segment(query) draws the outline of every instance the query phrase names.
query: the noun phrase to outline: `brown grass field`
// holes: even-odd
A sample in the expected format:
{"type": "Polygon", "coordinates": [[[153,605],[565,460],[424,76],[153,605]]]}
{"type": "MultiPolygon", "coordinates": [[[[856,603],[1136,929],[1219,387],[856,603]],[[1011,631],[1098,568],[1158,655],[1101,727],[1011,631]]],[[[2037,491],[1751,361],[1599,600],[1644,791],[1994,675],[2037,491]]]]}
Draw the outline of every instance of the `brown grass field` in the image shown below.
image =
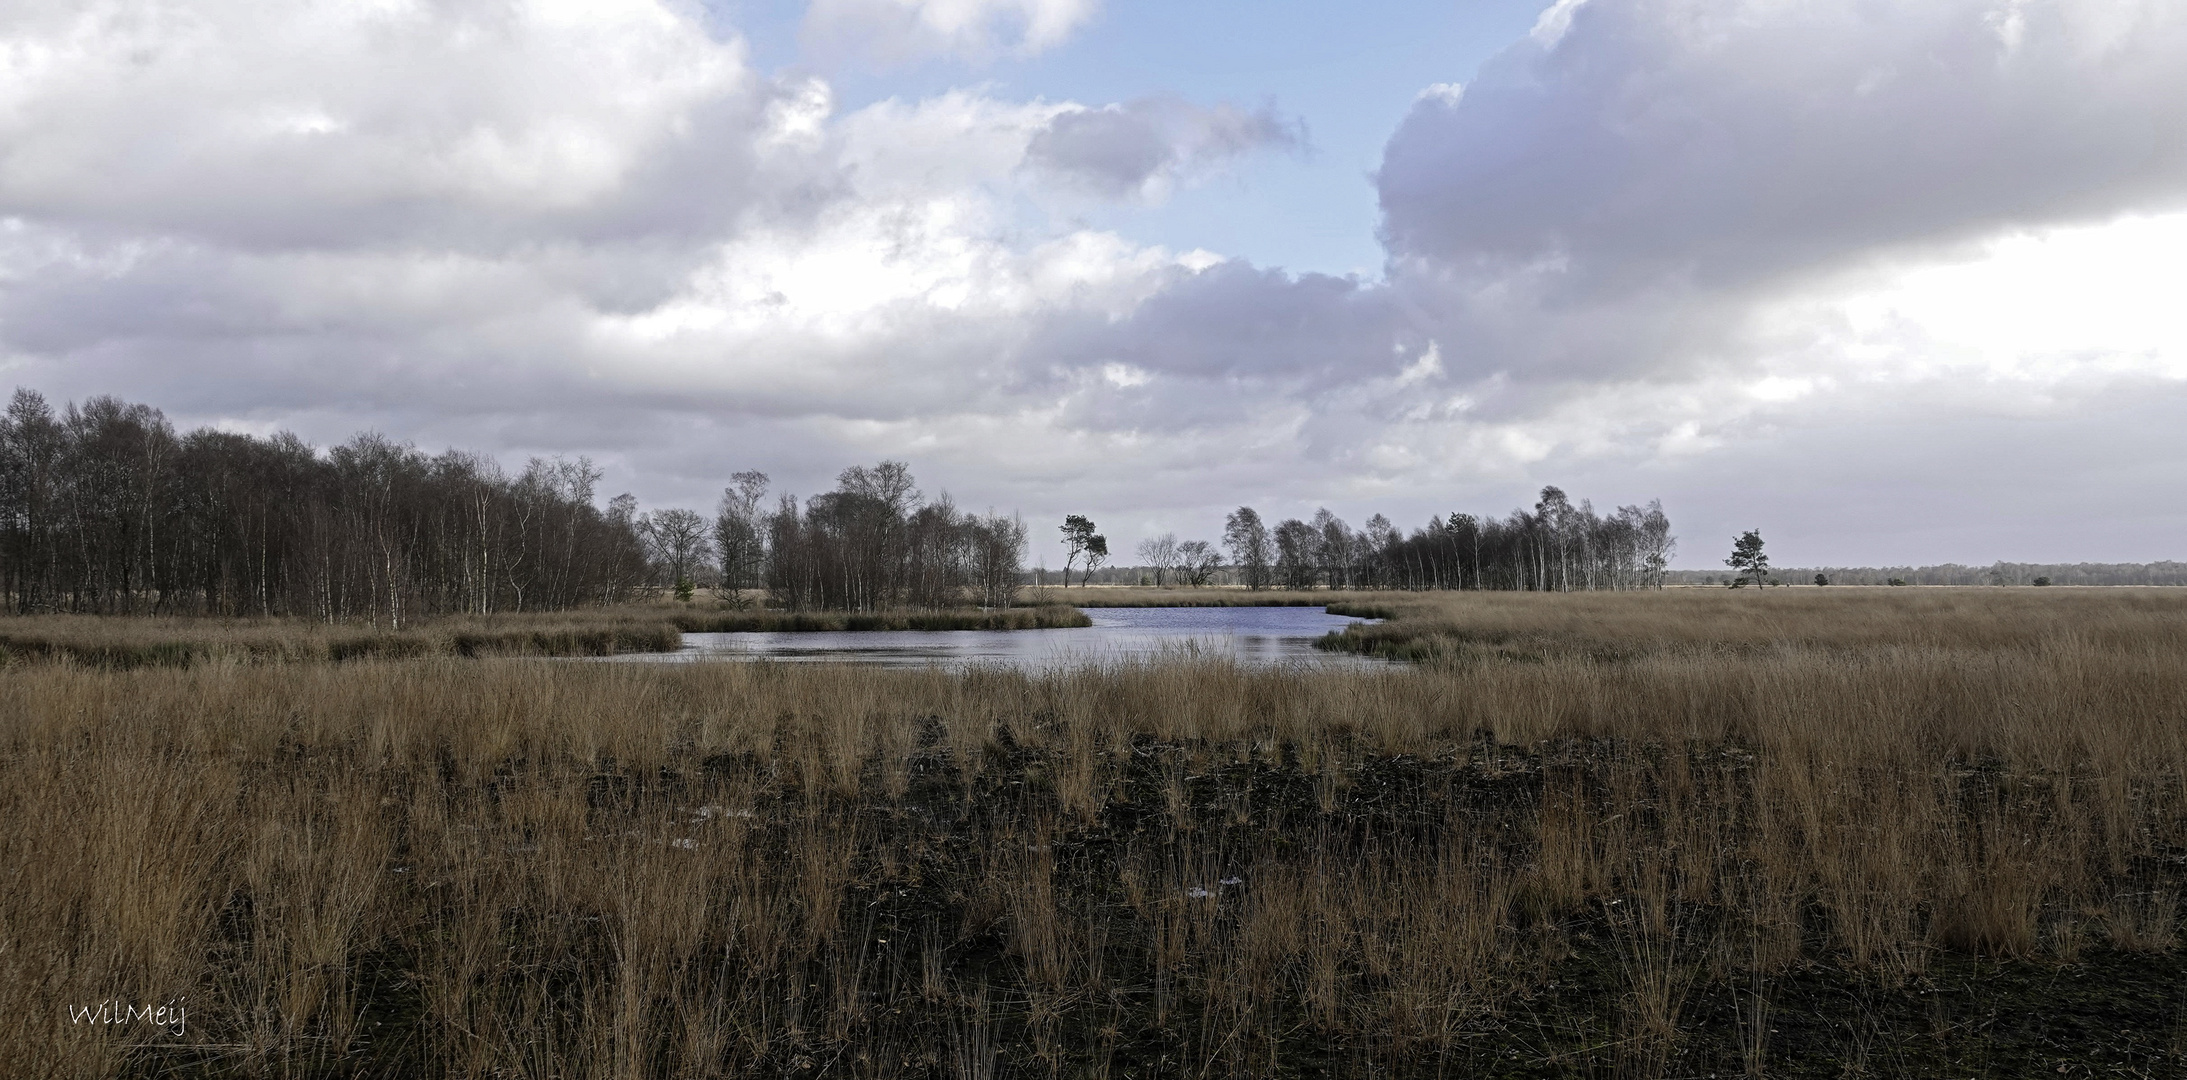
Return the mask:
{"type": "Polygon", "coordinates": [[[2187,1049],[2187,980],[2178,933],[2187,854],[2187,590],[1784,590],[1572,595],[1465,594],[1371,598],[1396,618],[1338,645],[1427,659],[1370,671],[1251,670],[1186,661],[1040,674],[757,664],[630,665],[439,655],[348,662],[202,663],[117,670],[20,658],[0,671],[0,1066],[8,1076],[766,1077],[2179,1076],[2187,1049]],[[127,1015],[129,1007],[182,1009],[164,1025],[127,1015]]]}

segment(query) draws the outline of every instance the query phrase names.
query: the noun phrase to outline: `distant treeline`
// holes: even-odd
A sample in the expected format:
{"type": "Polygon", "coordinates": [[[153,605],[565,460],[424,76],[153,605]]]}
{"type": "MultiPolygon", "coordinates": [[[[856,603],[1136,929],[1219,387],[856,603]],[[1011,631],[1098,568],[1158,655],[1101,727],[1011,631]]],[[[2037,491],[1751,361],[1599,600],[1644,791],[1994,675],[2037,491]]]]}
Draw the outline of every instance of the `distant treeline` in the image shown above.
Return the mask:
{"type": "Polygon", "coordinates": [[[1457,589],[1556,591],[1659,588],[1677,543],[1659,501],[1598,514],[1588,500],[1575,505],[1560,488],[1545,486],[1533,510],[1519,509],[1502,518],[1453,513],[1405,535],[1379,513],[1357,530],[1324,508],[1310,520],[1286,519],[1269,529],[1255,510],[1243,506],[1228,516],[1222,546],[1229,556],[1227,568],[1209,543],[1159,536],[1139,546],[1140,566],[1110,577],[1133,581],[1145,576],[1155,583],[1207,584],[1219,580],[1252,588],[1457,589]]]}
{"type": "MultiPolygon", "coordinates": [[[[1026,580],[1027,525],[1016,516],[959,512],[946,493],[928,502],[900,461],[844,470],[832,492],[766,503],[770,479],[755,471],[733,475],[712,518],[678,507],[642,514],[628,494],[594,505],[599,472],[587,460],[533,459],[515,476],[484,455],[453,450],[433,456],[369,432],[322,453],[289,433],[264,438],[206,428],[179,434],[158,410],[102,396],[56,412],[37,392],[18,389],[0,423],[0,597],[12,611],[290,616],[404,626],[422,616],[551,610],[618,602],[649,586],[685,595],[710,584],[741,604],[748,589],[789,610],[879,611],[900,608],[1007,607],[1026,580]]],[[[1605,515],[1549,486],[1535,506],[1501,518],[1455,513],[1405,535],[1379,513],[1357,530],[1327,511],[1269,526],[1248,506],[1229,515],[1221,544],[1159,536],[1139,548],[1155,582],[1292,588],[1573,590],[1660,587],[1675,543],[1660,505],[1625,506],[1605,515]]]]}
{"type": "Polygon", "coordinates": [[[989,607],[1009,607],[1020,584],[1028,530],[1020,518],[959,512],[946,493],[928,503],[903,462],[884,461],[875,466],[844,469],[836,489],[802,501],[785,493],[770,510],[765,504],[770,479],[752,470],[733,475],[711,522],[689,509],[665,509],[636,519],[636,533],[652,556],[653,580],[686,596],[699,585],[716,587],[741,600],[745,590],[763,589],[775,605],[795,611],[871,612],[902,608],[941,609],[976,603],[989,607]]]}
{"type": "MultiPolygon", "coordinates": [[[[1832,585],[1950,585],[1957,586],[2100,585],[2111,586],[2138,585],[2187,586],[2187,563],[2170,561],[2147,563],[2113,563],[2042,564],[1998,562],[1986,567],[1947,564],[1919,567],[1835,567],[1779,568],[1770,570],[1771,579],[1797,585],[1811,585],[1819,573],[1832,585]]],[[[1732,575],[1723,571],[1672,570],[1667,577],[1672,584],[1709,585],[1728,583],[1732,575]]]]}
{"type": "Polygon", "coordinates": [[[263,438],[206,428],[179,434],[158,410],[102,396],[56,412],[39,393],[18,389],[0,423],[0,597],[12,611],[293,616],[403,626],[421,616],[550,610],[617,602],[650,585],[688,592],[696,584],[767,589],[777,605],[799,610],[875,611],[899,607],[1008,606],[1021,579],[1027,527],[1017,517],[961,514],[946,497],[925,502],[902,463],[846,469],[833,492],[763,508],[768,479],[760,473],[736,473],[711,521],[686,508],[641,514],[628,494],[595,506],[595,487],[602,474],[586,460],[533,460],[514,477],[484,455],[452,450],[434,457],[370,433],[322,453],[289,433],[263,438]]]}
{"type": "Polygon", "coordinates": [[[17,390],[0,424],[0,593],[15,612],[138,612],[308,616],[330,621],[365,620],[400,627],[422,615],[558,609],[618,600],[648,577],[648,561],[627,496],[600,510],[592,504],[599,473],[586,462],[535,461],[511,477],[489,458],[456,450],[432,457],[370,433],[321,454],[289,433],[263,438],[206,428],[178,434],[158,410],[102,396],[57,413],[35,391],[17,390]]]}
{"type": "Polygon", "coordinates": [[[722,583],[735,589],[763,583],[776,603],[794,610],[819,609],[865,611],[902,607],[943,608],[973,600],[987,607],[1008,607],[1021,583],[1028,530],[1021,518],[990,513],[983,516],[957,511],[946,492],[933,502],[924,501],[904,463],[885,460],[874,468],[852,467],[838,476],[838,489],[804,500],[784,494],[770,513],[757,512],[767,478],[757,473],[739,474],[739,484],[725,492],[712,537],[722,583]]]}

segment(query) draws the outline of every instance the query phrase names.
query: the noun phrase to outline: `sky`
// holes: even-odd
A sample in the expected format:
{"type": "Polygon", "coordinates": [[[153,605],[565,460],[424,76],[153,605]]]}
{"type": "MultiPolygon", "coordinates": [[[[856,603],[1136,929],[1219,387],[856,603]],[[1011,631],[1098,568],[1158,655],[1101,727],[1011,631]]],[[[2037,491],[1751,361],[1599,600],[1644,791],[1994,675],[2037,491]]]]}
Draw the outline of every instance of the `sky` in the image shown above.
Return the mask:
{"type": "Polygon", "coordinates": [[[1211,540],[1242,503],[1273,520],[1327,507],[1357,524],[1378,511],[1407,529],[1453,511],[1504,514],[1552,483],[1603,508],[1660,498],[1682,541],[1676,566],[1716,567],[1739,531],[1760,528],[1779,566],[2187,558],[2187,7],[2170,0],[1613,0],[1159,4],[1104,0],[33,1],[0,5],[0,380],[66,403],[106,393],[160,407],[172,421],[335,444],[369,428],[427,449],[481,449],[516,470],[531,456],[589,456],[645,505],[710,509],[731,472],[760,468],[787,494],[822,492],[847,465],[906,460],[928,495],[1026,516],[1047,566],[1064,513],[1091,515],[1120,554],[1156,532],[1211,540]]]}

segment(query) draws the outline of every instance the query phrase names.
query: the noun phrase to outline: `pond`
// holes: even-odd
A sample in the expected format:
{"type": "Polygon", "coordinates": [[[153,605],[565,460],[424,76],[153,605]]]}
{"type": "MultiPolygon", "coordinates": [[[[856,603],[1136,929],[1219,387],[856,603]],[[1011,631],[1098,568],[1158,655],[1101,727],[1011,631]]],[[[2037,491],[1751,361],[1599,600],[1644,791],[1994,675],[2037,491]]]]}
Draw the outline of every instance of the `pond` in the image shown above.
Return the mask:
{"type": "Polygon", "coordinates": [[[1087,608],[1091,627],[1008,631],[911,631],[686,633],[681,650],[673,653],[625,654],[612,659],[626,661],[763,660],[785,662],[843,662],[904,667],[981,664],[1037,670],[1091,663],[1150,659],[1178,655],[1228,657],[1250,666],[1305,665],[1320,667],[1376,667],[1388,662],[1313,648],[1314,639],[1362,619],[1330,615],[1321,607],[1158,607],[1154,608],[1087,608]]]}

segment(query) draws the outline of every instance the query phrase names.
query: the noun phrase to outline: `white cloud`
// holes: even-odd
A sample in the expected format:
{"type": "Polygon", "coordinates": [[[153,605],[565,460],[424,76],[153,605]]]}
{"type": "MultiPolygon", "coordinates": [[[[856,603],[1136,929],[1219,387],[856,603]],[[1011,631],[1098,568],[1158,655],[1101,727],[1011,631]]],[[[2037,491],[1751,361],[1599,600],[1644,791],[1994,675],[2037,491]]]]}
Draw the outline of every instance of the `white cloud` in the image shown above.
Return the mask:
{"type": "Polygon", "coordinates": [[[1873,370],[1919,377],[1948,374],[1986,379],[2061,382],[2128,377],[2187,379],[2187,213],[2154,217],[2132,216],[2099,225],[2013,233],[1988,242],[1971,258],[1933,262],[1881,275],[1861,275],[1848,295],[1799,301],[1774,316],[1789,322],[1842,326],[1843,337],[1832,342],[1832,351],[1873,370]]]}
{"type": "Polygon", "coordinates": [[[1552,4],[1541,13],[1530,32],[1530,36],[1537,44],[1553,47],[1569,29],[1574,15],[1588,0],[1555,0],[1552,4]]]}
{"type": "Polygon", "coordinates": [[[244,7],[208,2],[158,11],[159,27],[104,9],[78,20],[0,22],[12,79],[0,180],[0,370],[59,395],[120,391],[191,416],[250,426],[286,417],[324,440],[368,424],[428,440],[635,455],[654,491],[677,490],[660,468],[687,451],[664,440],[718,424],[804,424],[768,449],[805,446],[829,473],[881,432],[922,446],[937,428],[979,430],[969,417],[1055,416],[1070,389],[1032,342],[1050,319],[1119,319],[1173,277],[1210,264],[1205,252],[1175,255],[1098,233],[1023,220],[1027,145],[1073,103],[1006,103],[965,91],[839,113],[824,81],[753,77],[735,40],[717,41],[672,9],[635,4],[513,7],[480,24],[436,8],[244,7]],[[149,63],[158,77],[131,81],[121,69],[149,63]],[[161,167],[122,167],[150,153],[161,167]]]}
{"type": "Polygon", "coordinates": [[[806,17],[804,33],[808,44],[825,51],[857,56],[886,65],[945,55],[980,63],[1004,55],[1030,56],[1056,46],[1096,14],[1098,0],[813,0],[806,17]]]}
{"type": "Polygon", "coordinates": [[[442,245],[506,242],[547,224],[608,234],[687,228],[737,203],[751,167],[748,140],[728,138],[748,128],[765,95],[745,66],[740,43],[711,41],[671,8],[656,3],[443,5],[167,3],[15,8],[0,26],[0,206],[40,220],[276,246],[309,246],[402,238],[442,245]]]}

